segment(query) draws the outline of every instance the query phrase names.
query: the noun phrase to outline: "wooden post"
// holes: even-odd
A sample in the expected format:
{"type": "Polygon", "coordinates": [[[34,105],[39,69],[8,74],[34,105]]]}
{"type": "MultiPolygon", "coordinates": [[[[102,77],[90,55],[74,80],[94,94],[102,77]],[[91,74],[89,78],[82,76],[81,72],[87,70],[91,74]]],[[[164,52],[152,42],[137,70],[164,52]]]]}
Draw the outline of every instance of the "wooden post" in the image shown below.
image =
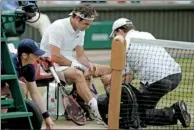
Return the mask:
{"type": "Polygon", "coordinates": [[[111,83],[111,88],[109,100],[108,120],[108,129],[119,129],[119,123],[120,109],[121,93],[122,75],[122,71],[125,67],[125,55],[126,49],[125,51],[126,43],[126,42],[123,36],[119,35],[112,40],[111,58],[111,65],[112,73],[111,71],[112,76],[111,83]]]}

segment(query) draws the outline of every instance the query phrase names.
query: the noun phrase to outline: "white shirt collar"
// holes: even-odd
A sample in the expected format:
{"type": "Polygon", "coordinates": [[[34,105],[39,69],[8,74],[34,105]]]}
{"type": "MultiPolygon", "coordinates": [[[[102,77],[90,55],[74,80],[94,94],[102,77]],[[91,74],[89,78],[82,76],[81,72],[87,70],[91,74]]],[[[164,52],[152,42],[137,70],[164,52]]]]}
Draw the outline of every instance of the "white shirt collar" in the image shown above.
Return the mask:
{"type": "Polygon", "coordinates": [[[68,20],[68,24],[69,24],[68,28],[69,32],[73,34],[74,33],[79,33],[81,31],[77,30],[79,31],[75,31],[71,23],[71,17],[69,17],[68,20]]]}

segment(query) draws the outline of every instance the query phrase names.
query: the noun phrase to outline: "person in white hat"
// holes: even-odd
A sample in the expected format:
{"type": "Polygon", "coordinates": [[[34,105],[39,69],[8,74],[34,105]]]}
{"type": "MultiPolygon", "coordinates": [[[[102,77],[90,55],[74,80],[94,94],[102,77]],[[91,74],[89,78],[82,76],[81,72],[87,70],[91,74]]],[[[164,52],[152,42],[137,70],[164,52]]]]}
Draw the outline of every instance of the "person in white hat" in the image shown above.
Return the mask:
{"type": "MultiPolygon", "coordinates": [[[[135,30],[135,26],[131,20],[124,18],[119,18],[113,23],[112,30],[110,37],[114,37],[118,35],[122,35],[126,41],[126,67],[123,71],[123,78],[125,83],[131,83],[134,78],[135,73],[140,80],[139,94],[137,95],[139,104],[140,111],[140,117],[142,124],[155,125],[170,125],[177,124],[177,120],[181,120],[180,121],[184,127],[188,127],[190,125],[191,119],[190,115],[187,111],[185,101],[179,101],[174,104],[170,107],[162,109],[156,109],[156,105],[161,98],[169,92],[173,90],[178,86],[180,82],[182,77],[180,65],[173,59],[163,47],[154,46],[150,46],[149,44],[145,45],[135,44],[130,42],[131,38],[150,39],[154,40],[155,38],[153,35],[147,32],[142,32],[135,30]]],[[[110,87],[111,75],[107,75],[103,77],[105,82],[104,81],[105,86],[110,87]]]]}
{"type": "Polygon", "coordinates": [[[79,95],[93,110],[95,115],[97,116],[99,115],[97,105],[97,100],[93,96],[85,79],[91,76],[91,75],[97,77],[110,73],[109,67],[92,63],[85,54],[83,46],[84,42],[85,30],[89,28],[89,27],[93,22],[98,14],[94,8],[89,4],[80,4],[75,7],[73,11],[69,14],[70,17],[62,19],[57,20],[51,24],[51,25],[46,31],[43,36],[41,41],[40,48],[46,51],[45,56],[51,57],[51,60],[55,62],[55,68],[60,79],[68,84],[75,83],[77,91],[79,95]],[[93,70],[94,67],[97,71],[93,74],[89,73],[89,70],[93,70]],[[77,51],[76,52],[76,57],[73,57],[73,50],[77,51]],[[84,73],[78,69],[76,67],[83,69],[84,73]]]}

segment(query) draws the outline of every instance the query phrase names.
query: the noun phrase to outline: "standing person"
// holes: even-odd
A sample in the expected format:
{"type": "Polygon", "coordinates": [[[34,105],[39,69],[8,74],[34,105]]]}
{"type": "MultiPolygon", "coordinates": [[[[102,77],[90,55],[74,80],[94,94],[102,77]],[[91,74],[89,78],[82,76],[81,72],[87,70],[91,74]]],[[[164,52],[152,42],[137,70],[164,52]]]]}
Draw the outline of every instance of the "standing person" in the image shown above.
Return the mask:
{"type": "Polygon", "coordinates": [[[12,58],[14,65],[16,71],[19,79],[19,85],[21,86],[24,96],[26,96],[28,91],[30,92],[30,95],[32,99],[38,106],[40,110],[45,121],[46,127],[46,129],[53,129],[53,126],[54,124],[49,114],[44,106],[43,99],[37,87],[35,80],[35,69],[33,64],[45,53],[44,51],[40,49],[35,41],[30,39],[23,39],[25,40],[21,40],[18,46],[18,53],[16,54],[12,54],[12,58]]]}
{"type": "Polygon", "coordinates": [[[96,16],[98,15],[96,11],[91,5],[87,4],[81,4],[76,6],[72,12],[70,13],[70,17],[62,19],[57,20],[53,23],[51,25],[46,31],[42,38],[40,48],[46,51],[45,56],[50,57],[55,64],[55,68],[60,79],[61,80],[68,84],[75,83],[77,91],[80,97],[90,106],[93,111],[94,115],[98,118],[99,114],[97,104],[97,100],[93,96],[85,79],[85,77],[88,78],[92,75],[92,76],[99,77],[104,75],[110,73],[109,67],[92,63],[85,54],[83,46],[84,42],[85,31],[94,21],[96,16]],[[94,69],[95,67],[96,69],[95,73],[91,74],[90,71],[94,69]],[[74,49],[76,52],[76,57],[73,57],[73,53],[74,49]],[[81,68],[84,72],[80,71],[77,67],[81,68]]]}
{"type": "MultiPolygon", "coordinates": [[[[154,40],[155,39],[153,35],[147,32],[142,32],[135,30],[135,27],[131,20],[124,18],[120,18],[113,23],[111,37],[115,37],[117,35],[122,35],[126,40],[127,47],[126,50],[126,67],[123,71],[123,77],[125,82],[131,83],[134,78],[135,73],[140,79],[140,87],[138,91],[137,97],[139,102],[140,114],[140,118],[143,123],[150,125],[172,125],[177,124],[177,119],[182,123],[183,127],[188,127],[191,121],[191,117],[187,110],[186,105],[184,101],[179,101],[175,103],[170,107],[166,107],[162,109],[155,109],[158,102],[162,97],[176,88],[179,84],[181,80],[182,76],[181,68],[179,64],[171,57],[163,47],[135,44],[130,42],[130,38],[150,39],[154,40]]],[[[103,77],[106,79],[104,83],[107,87],[111,87],[110,86],[111,75],[107,75],[103,77]]]]}

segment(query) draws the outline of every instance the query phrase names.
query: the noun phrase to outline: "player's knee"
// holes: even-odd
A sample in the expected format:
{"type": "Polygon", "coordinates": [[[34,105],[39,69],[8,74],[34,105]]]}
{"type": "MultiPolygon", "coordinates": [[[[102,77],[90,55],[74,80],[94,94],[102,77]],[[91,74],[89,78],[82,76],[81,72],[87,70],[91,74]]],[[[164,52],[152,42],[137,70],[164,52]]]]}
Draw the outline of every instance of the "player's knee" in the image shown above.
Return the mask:
{"type": "Polygon", "coordinates": [[[79,71],[81,70],[75,69],[74,72],[74,77],[75,81],[79,82],[85,80],[84,77],[83,72],[79,71]]]}
{"type": "Polygon", "coordinates": [[[111,81],[111,75],[105,75],[101,77],[101,80],[104,85],[110,85],[111,81]]]}

